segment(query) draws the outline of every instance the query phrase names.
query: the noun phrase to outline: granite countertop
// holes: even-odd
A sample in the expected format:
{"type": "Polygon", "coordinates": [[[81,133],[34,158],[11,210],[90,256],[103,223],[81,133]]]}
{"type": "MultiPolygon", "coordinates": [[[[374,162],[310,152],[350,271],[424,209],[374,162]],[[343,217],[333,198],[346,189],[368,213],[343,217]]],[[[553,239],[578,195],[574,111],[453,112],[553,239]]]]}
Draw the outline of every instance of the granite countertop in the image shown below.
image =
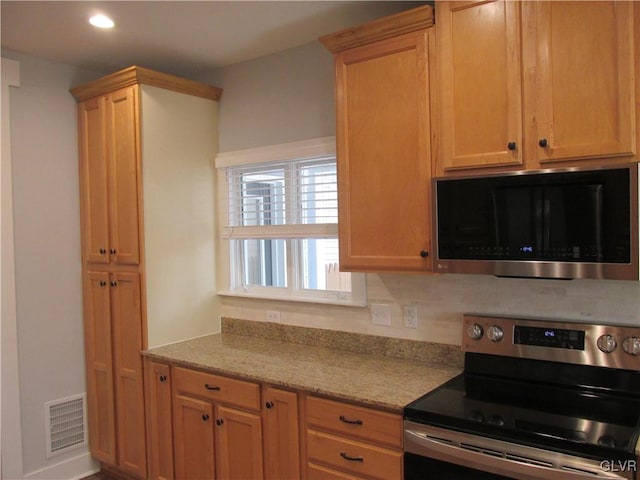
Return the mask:
{"type": "Polygon", "coordinates": [[[166,362],[176,365],[205,369],[211,372],[292,389],[302,390],[400,413],[404,406],[452,378],[462,371],[462,366],[457,362],[449,363],[445,357],[442,362],[400,358],[283,341],[267,338],[227,333],[220,333],[148,350],[142,353],[150,359],[166,362]]]}

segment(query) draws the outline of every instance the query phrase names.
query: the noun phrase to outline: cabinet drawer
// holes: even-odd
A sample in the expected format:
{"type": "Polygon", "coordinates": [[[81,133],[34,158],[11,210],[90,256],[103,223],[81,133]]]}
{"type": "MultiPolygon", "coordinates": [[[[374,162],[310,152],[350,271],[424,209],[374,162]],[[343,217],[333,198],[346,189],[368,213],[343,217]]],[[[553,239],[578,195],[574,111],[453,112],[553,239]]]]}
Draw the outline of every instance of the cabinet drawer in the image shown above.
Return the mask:
{"type": "Polygon", "coordinates": [[[307,440],[308,458],[312,463],[316,462],[325,464],[346,472],[382,480],[388,480],[401,479],[402,471],[402,451],[395,451],[350,440],[346,438],[312,430],[307,430],[307,440]]]}
{"type": "Polygon", "coordinates": [[[260,410],[260,392],[258,384],[179,367],[175,367],[175,372],[173,378],[176,393],[183,393],[242,408],[253,410],[260,410]]]}
{"type": "Polygon", "coordinates": [[[358,480],[360,479],[349,474],[330,469],[320,465],[309,463],[307,466],[307,480],[358,480]]]}
{"type": "Polygon", "coordinates": [[[401,416],[364,407],[360,407],[340,402],[309,396],[306,401],[307,415],[307,424],[326,430],[326,429],[345,434],[349,436],[398,448],[402,448],[402,420],[401,416]]]}

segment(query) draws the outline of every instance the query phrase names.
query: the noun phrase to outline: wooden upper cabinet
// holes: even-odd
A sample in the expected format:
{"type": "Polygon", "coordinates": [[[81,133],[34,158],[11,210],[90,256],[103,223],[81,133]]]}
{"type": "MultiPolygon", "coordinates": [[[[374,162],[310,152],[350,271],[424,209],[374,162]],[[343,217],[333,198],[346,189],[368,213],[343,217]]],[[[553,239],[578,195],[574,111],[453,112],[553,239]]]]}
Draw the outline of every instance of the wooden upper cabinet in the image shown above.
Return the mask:
{"type": "Polygon", "coordinates": [[[322,42],[334,52],[336,79],[337,144],[340,269],[355,271],[412,270],[430,270],[430,180],[431,176],[430,143],[429,72],[428,61],[432,30],[426,27],[433,21],[432,7],[426,6],[358,28],[321,38],[322,42]],[[343,50],[340,39],[352,39],[343,50]]]}
{"type": "Polygon", "coordinates": [[[81,192],[82,196],[83,250],[84,261],[88,263],[105,264],[111,263],[137,265],[140,261],[139,246],[139,195],[140,176],[137,87],[131,86],[105,95],[80,102],[78,106],[79,118],[81,192]]]}
{"type": "Polygon", "coordinates": [[[537,34],[536,68],[537,76],[535,95],[537,102],[537,124],[534,149],[535,158],[541,163],[584,158],[627,156],[635,153],[634,45],[638,45],[633,32],[633,2],[618,1],[600,2],[533,2],[525,7],[528,15],[535,19],[537,34]]]}
{"type": "Polygon", "coordinates": [[[436,2],[437,55],[439,72],[438,93],[440,117],[441,146],[439,172],[464,168],[510,165],[519,165],[523,164],[522,145],[522,108],[520,30],[520,4],[510,1],[486,1],[465,2],[453,1],[449,2],[436,2]]]}
{"type": "Polygon", "coordinates": [[[109,263],[109,222],[108,181],[109,171],[107,162],[106,143],[106,100],[103,96],[82,102],[78,106],[78,113],[80,149],[81,201],[83,230],[83,253],[84,261],[91,263],[109,263]]]}
{"type": "Polygon", "coordinates": [[[137,86],[132,86],[113,92],[107,96],[107,111],[109,140],[107,149],[109,157],[110,171],[110,253],[114,262],[120,264],[139,264],[139,220],[140,210],[138,204],[139,200],[140,172],[139,132],[137,86]]]}
{"type": "Polygon", "coordinates": [[[437,175],[472,169],[543,169],[553,162],[576,165],[587,160],[594,165],[620,161],[619,157],[636,158],[636,108],[634,74],[635,65],[634,2],[558,1],[516,2],[499,0],[490,2],[436,2],[438,52],[439,146],[437,162],[437,175]]]}

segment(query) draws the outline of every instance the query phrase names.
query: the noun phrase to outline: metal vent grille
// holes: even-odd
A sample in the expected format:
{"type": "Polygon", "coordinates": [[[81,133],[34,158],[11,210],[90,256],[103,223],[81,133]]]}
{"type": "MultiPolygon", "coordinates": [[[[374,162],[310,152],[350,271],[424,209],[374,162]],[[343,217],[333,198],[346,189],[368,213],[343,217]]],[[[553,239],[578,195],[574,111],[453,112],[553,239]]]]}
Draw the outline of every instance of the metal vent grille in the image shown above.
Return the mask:
{"type": "Polygon", "coordinates": [[[87,445],[86,412],[86,397],[84,393],[79,395],[45,403],[46,419],[47,445],[47,458],[64,453],[69,450],[87,445]]]}

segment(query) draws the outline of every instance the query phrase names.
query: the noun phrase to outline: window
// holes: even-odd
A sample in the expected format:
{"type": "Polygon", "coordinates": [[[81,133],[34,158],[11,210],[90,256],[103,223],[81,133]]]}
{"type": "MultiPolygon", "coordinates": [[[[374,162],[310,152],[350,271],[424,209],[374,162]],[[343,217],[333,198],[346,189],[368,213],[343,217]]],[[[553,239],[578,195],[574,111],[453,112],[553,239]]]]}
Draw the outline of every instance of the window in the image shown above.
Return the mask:
{"type": "Polygon", "coordinates": [[[310,142],[298,142],[294,144],[219,155],[217,167],[224,166],[224,188],[227,194],[225,211],[220,213],[225,219],[221,231],[222,240],[228,242],[229,264],[228,289],[220,294],[353,305],[366,305],[364,275],[340,272],[337,220],[337,175],[333,138],[310,142]],[[279,153],[288,159],[272,161],[279,153]],[[256,153],[261,158],[255,162],[256,153]]]}

